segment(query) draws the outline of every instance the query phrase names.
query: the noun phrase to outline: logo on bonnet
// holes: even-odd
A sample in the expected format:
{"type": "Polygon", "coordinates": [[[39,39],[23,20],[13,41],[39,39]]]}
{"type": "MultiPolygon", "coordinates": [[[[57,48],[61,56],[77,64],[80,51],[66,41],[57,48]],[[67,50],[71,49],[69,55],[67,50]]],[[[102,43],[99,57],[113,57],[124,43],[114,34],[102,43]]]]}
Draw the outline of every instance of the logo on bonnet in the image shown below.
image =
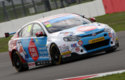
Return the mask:
{"type": "Polygon", "coordinates": [[[76,29],[79,31],[89,31],[93,30],[97,28],[96,26],[81,26],[76,29]]]}

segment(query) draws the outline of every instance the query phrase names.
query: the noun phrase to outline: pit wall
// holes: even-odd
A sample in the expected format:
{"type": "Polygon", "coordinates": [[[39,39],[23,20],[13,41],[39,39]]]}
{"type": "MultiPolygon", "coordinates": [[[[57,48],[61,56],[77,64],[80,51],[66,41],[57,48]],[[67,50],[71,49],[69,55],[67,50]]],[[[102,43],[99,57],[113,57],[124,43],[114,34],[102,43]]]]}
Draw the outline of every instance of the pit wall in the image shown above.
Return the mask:
{"type": "Polygon", "coordinates": [[[103,5],[103,1],[101,0],[95,0],[90,2],[84,3],[83,3],[76,5],[72,6],[59,9],[54,10],[47,12],[39,14],[38,14],[31,16],[26,17],[13,20],[1,23],[0,24],[0,37],[4,37],[4,33],[7,32],[13,32],[17,31],[20,27],[29,22],[40,18],[48,16],[57,14],[62,13],[75,13],[86,16],[87,17],[93,17],[100,16],[105,14],[105,10],[103,5]]]}

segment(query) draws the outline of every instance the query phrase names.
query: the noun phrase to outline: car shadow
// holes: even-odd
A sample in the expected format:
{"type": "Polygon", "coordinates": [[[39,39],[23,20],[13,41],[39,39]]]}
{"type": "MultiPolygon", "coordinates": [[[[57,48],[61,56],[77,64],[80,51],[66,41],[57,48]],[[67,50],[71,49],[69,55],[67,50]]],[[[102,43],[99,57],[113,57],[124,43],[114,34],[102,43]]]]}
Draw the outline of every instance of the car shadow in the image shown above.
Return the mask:
{"type": "Polygon", "coordinates": [[[122,50],[120,49],[118,50],[117,50],[113,52],[108,53],[104,52],[97,53],[91,54],[86,55],[81,57],[77,57],[74,59],[68,59],[68,61],[66,61],[59,65],[54,65],[50,64],[37,67],[26,71],[20,72],[15,73],[18,74],[16,73],[20,74],[26,72],[30,72],[41,69],[45,69],[55,67],[64,65],[72,63],[78,62],[82,60],[86,60],[92,58],[98,57],[104,55],[113,54],[122,50]]]}

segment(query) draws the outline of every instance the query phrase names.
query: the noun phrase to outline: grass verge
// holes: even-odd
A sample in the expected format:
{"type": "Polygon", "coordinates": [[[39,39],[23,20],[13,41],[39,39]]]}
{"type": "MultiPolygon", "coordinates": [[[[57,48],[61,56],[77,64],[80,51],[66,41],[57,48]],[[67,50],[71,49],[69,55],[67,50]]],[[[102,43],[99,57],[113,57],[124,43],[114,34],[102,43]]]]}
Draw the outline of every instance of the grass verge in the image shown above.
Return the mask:
{"type": "Polygon", "coordinates": [[[8,51],[8,41],[9,41],[11,37],[7,38],[0,38],[0,52],[4,52],[8,51]]]}
{"type": "Polygon", "coordinates": [[[105,23],[112,27],[116,32],[120,31],[124,31],[125,29],[125,12],[121,12],[119,13],[107,14],[107,15],[96,17],[97,21],[98,22],[105,23]]]}
{"type": "Polygon", "coordinates": [[[125,80],[125,73],[120,73],[122,74],[115,74],[107,76],[96,78],[90,79],[86,79],[89,80],[125,80]]]}
{"type": "MultiPolygon", "coordinates": [[[[113,28],[114,28],[116,32],[120,31],[124,31],[125,29],[125,12],[121,12],[119,13],[107,14],[107,15],[96,17],[98,23],[99,22],[104,23],[109,25],[113,28]]],[[[8,46],[6,45],[8,45],[8,41],[10,38],[11,37],[7,38],[0,38],[0,52],[4,52],[8,50],[8,46]]]]}

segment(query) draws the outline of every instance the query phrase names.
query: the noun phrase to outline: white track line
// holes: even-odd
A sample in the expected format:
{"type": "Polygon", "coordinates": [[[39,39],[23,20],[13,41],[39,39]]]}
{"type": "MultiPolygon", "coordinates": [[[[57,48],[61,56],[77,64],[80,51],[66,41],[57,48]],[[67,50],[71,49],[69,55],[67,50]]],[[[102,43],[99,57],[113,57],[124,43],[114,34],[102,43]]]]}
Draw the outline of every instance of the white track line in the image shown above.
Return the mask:
{"type": "MultiPolygon", "coordinates": [[[[61,79],[56,79],[59,80],[66,80],[70,79],[71,80],[71,79],[76,80],[73,78],[77,78],[91,76],[85,79],[93,78],[100,77],[101,77],[109,75],[122,73],[125,72],[125,70],[120,70],[118,71],[114,71],[110,72],[100,73],[88,75],[86,75],[74,77],[65,78],[61,79]]],[[[83,80],[82,78],[81,80],[83,80]]]]}

